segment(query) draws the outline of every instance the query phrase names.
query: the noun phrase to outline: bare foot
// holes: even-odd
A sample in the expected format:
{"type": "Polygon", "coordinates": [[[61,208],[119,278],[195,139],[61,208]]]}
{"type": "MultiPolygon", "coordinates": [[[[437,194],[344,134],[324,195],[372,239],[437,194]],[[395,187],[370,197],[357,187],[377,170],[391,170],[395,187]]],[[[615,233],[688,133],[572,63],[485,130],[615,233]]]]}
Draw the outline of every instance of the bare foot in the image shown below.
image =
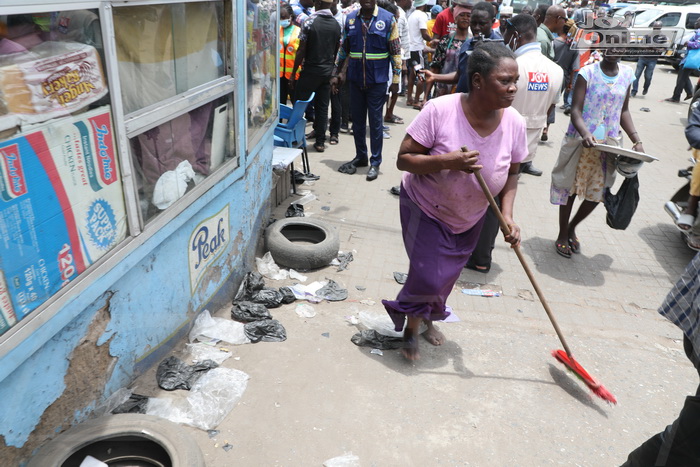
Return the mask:
{"type": "Polygon", "coordinates": [[[439,331],[429,320],[424,320],[424,323],[427,325],[428,329],[422,333],[422,336],[430,343],[435,346],[440,346],[445,342],[445,338],[444,334],[439,331]]]}
{"type": "Polygon", "coordinates": [[[417,336],[417,329],[406,328],[404,331],[404,346],[402,349],[402,353],[405,358],[410,361],[415,361],[420,359],[419,350],[419,346],[417,336]]]}

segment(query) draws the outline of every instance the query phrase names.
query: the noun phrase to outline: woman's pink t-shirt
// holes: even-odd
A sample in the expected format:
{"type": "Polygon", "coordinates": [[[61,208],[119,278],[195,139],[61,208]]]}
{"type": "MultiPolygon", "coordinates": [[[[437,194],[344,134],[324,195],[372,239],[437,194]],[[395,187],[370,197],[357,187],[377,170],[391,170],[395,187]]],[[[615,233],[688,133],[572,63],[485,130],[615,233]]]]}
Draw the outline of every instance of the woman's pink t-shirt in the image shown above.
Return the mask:
{"type": "MultiPolygon", "coordinates": [[[[480,137],[468,122],[461,105],[461,94],[457,93],[440,97],[427,102],[423,109],[407,128],[407,133],[418,143],[428,148],[431,155],[449,153],[465,146],[470,150],[479,150],[479,164],[484,166],[481,172],[492,194],[497,197],[505,185],[511,163],[519,163],[528,155],[525,119],[512,107],[505,108],[501,121],[496,130],[486,137],[480,137]]],[[[409,197],[429,216],[442,222],[455,234],[467,231],[480,220],[488,206],[488,201],[474,175],[455,170],[443,170],[432,174],[419,175],[405,172],[401,182],[409,197]]]]}

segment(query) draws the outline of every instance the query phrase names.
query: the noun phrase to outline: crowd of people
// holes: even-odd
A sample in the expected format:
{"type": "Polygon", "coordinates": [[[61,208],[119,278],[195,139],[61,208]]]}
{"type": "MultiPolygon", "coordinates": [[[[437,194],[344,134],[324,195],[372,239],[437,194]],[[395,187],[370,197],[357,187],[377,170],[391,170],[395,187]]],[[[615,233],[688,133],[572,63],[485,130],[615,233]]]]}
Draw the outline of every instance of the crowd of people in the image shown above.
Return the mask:
{"type": "MultiPolygon", "coordinates": [[[[381,301],[398,331],[404,331],[403,355],[410,361],[418,360],[420,335],[433,345],[441,345],[446,338],[432,322],[445,319],[450,314],[446,301],[464,267],[487,274],[500,223],[474,173],[478,170],[497,202],[508,227],[502,234],[511,247],[520,244],[520,230],[514,219],[514,204],[519,174],[542,176],[542,171],[534,166],[538,144],[549,139],[548,128],[554,120],[557,103],[570,121],[552,172],[549,201],[559,209],[559,231],[552,248],[565,259],[583,250],[576,228],[603,201],[606,190],[612,187],[616,173],[633,178],[642,162],[623,161],[597,145],[622,146],[623,132],[636,152],[645,151],[629,110],[629,100],[637,95],[643,75],[642,94],[647,94],[658,55],[669,46],[656,33],[662,26],[654,23],[644,41],[650,44],[647,55],[639,58],[636,70],[619,62],[626,51],[608,35],[591,48],[577,45],[592,19],[608,13],[585,0],[578,5],[562,3],[526,6],[518,13],[500,1],[452,0],[358,0],[327,1],[315,0],[292,0],[291,6],[283,5],[280,60],[282,100],[306,98],[316,92],[313,110],[315,150],[324,152],[329,100],[331,109],[330,144],[337,144],[340,131],[354,134],[355,156],[337,169],[349,175],[366,166],[368,182],[378,178],[384,138],[389,137],[390,125],[403,124],[403,118],[393,112],[399,97],[420,113],[407,127],[398,155],[397,166],[403,173],[401,185],[392,190],[399,195],[403,241],[409,258],[409,275],[396,299],[381,301]],[[581,203],[572,217],[576,197],[581,203]],[[296,49],[295,59],[286,55],[296,49]],[[370,147],[366,142],[368,122],[370,147]]],[[[687,422],[697,410],[695,397],[677,422],[632,453],[626,465],[654,465],[661,457],[700,460],[697,444],[686,442],[698,434],[697,421],[687,422]]],[[[684,329],[687,355],[697,367],[699,346],[697,289],[700,259],[695,260],[659,311],[684,329]]],[[[681,72],[671,102],[679,102],[681,90],[687,89],[689,72],[681,72]]],[[[697,229],[695,212],[688,210],[683,227],[697,229]]],[[[691,39],[688,48],[700,48],[700,30],[691,39]]],[[[632,23],[627,15],[615,28],[623,30],[632,23]]],[[[695,211],[700,190],[692,191],[695,211]]]]}

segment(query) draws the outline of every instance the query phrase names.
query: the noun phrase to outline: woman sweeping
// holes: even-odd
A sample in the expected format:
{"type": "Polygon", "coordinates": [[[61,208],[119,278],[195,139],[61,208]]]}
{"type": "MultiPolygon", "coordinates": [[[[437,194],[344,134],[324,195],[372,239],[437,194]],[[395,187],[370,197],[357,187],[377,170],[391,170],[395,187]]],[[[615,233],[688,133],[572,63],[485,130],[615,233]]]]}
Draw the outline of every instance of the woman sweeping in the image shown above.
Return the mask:
{"type": "Polygon", "coordinates": [[[512,52],[500,43],[485,43],[476,48],[469,63],[468,74],[471,85],[471,94],[461,93],[443,96],[429,101],[409,127],[400,148],[397,167],[404,172],[400,198],[400,213],[403,239],[410,262],[407,280],[395,301],[382,301],[398,332],[404,328],[404,356],[411,361],[419,358],[418,340],[419,328],[422,322],[428,326],[423,335],[432,345],[441,345],[446,338],[431,322],[447,318],[446,301],[478,239],[488,202],[472,171],[480,170],[492,193],[499,193],[503,213],[511,228],[511,234],[505,238],[512,246],[520,243],[520,230],[513,220],[513,204],[516,192],[519,163],[528,155],[524,118],[510,106],[517,90],[518,68],[512,52]],[[468,147],[466,152],[458,148],[468,147]]]}
{"type": "Polygon", "coordinates": [[[598,142],[620,146],[620,126],[633,142],[632,150],[645,152],[628,108],[630,88],[635,75],[631,68],[618,64],[625,49],[607,48],[604,53],[602,61],[585,66],[580,70],[574,87],[571,112],[571,122],[562,145],[558,159],[553,169],[550,196],[551,203],[559,206],[559,233],[555,243],[557,253],[567,258],[580,251],[580,243],[575,229],[604,199],[604,189],[613,185],[616,168],[614,158],[593,147],[598,142]],[[577,195],[584,199],[575,216],[570,220],[574,201],[577,195]]]}

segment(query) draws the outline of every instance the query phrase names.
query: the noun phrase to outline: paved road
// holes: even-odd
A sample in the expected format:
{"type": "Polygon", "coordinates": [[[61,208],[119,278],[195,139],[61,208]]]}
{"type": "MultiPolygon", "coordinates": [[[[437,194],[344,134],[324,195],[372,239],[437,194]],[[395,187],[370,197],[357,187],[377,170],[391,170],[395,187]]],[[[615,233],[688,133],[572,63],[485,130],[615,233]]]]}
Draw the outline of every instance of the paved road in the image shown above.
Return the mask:
{"type": "MultiPolygon", "coordinates": [[[[316,317],[303,319],[295,315],[293,304],[272,311],[288,330],[288,341],[235,347],[227,364],[252,375],[243,400],[220,426],[221,434],[212,440],[202,431],[191,429],[212,466],[247,465],[320,465],[327,459],[352,451],[364,466],[578,466],[618,466],[635,447],[675,418],[685,397],[697,387],[697,375],[682,352],[681,333],[657,314],[655,310],[691,256],[662,207],[682,182],[675,175],[689,157],[683,131],[687,105],[662,102],[670,96],[676,75],[666,66],[658,66],[649,95],[631,100],[632,114],[647,151],[661,159],[641,170],[641,204],[627,231],[612,230],[605,224],[602,206],[578,228],[583,253],[568,260],[556,255],[557,209],[549,203],[549,177],[568,119],[558,110],[557,122],[550,130],[550,141],[540,147],[534,164],[545,171],[544,177],[521,176],[516,204],[516,219],[523,228],[523,249],[577,359],[620,400],[615,408],[590,395],[589,391],[548,354],[560,344],[515,255],[499,241],[494,253],[494,264],[488,276],[465,270],[461,280],[491,284],[504,292],[502,297],[486,298],[463,295],[457,286],[448,302],[462,321],[440,325],[449,340],[439,349],[423,342],[421,361],[407,364],[396,350],[376,355],[349,342],[356,329],[346,318],[363,310],[383,314],[379,299],[394,297],[400,288],[391,273],[408,269],[400,234],[397,198],[387,191],[401,178],[394,162],[406,125],[392,125],[379,180],[366,182],[364,172],[351,176],[339,174],[336,167],[355,156],[351,136],[341,135],[341,143],[321,154],[311,151],[311,170],[322,178],[308,187],[319,199],[305,206],[308,215],[328,221],[339,229],[342,251],[355,250],[355,260],[343,273],[331,268],[311,272],[309,281],[332,278],[349,289],[349,300],[315,305],[316,317]],[[220,448],[227,442],[234,446],[228,452],[220,448]]],[[[399,104],[396,112],[408,122],[417,112],[399,104]]],[[[281,219],[286,203],[273,212],[281,219]]]]}

